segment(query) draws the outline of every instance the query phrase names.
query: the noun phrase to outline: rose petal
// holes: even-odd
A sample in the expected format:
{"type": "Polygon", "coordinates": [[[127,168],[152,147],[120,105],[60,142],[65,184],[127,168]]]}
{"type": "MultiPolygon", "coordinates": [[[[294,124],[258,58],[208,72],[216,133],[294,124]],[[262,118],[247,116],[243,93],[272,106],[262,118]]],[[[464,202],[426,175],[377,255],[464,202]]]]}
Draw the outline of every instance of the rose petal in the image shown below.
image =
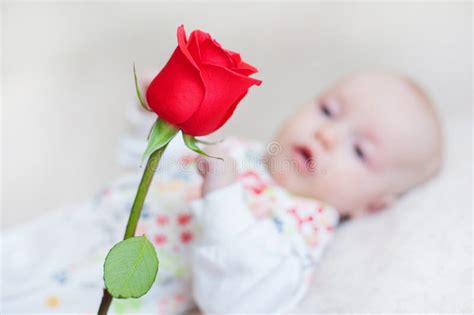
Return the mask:
{"type": "Polygon", "coordinates": [[[238,64],[237,68],[232,68],[234,71],[246,76],[249,76],[253,74],[258,72],[258,69],[248,64],[243,61],[242,61],[238,64]]]}
{"type": "Polygon", "coordinates": [[[205,90],[199,70],[191,55],[187,49],[184,29],[181,25],[178,29],[178,45],[167,64],[153,80],[147,90],[146,95],[147,101],[151,109],[160,117],[172,124],[176,125],[186,121],[194,114],[201,104],[205,94],[205,90]]]}
{"type": "Polygon", "coordinates": [[[235,110],[237,106],[243,98],[247,95],[248,91],[249,90],[247,90],[231,105],[227,111],[216,129],[216,130],[223,126],[232,115],[235,110]]]}
{"type": "Polygon", "coordinates": [[[177,30],[177,35],[178,45],[182,52],[194,66],[198,69],[200,69],[199,68],[196,63],[188,49],[188,44],[186,38],[184,27],[183,25],[180,25],[177,30]]]}
{"type": "Polygon", "coordinates": [[[226,51],[230,56],[233,59],[235,66],[231,68],[233,70],[241,74],[248,76],[250,76],[250,75],[258,72],[258,69],[257,69],[249,64],[248,64],[242,60],[240,54],[236,52],[226,49],[226,51]]]}
{"type": "Polygon", "coordinates": [[[182,129],[184,133],[196,136],[206,135],[218,129],[230,116],[235,109],[238,102],[252,85],[260,85],[262,81],[246,77],[227,69],[215,65],[201,64],[201,73],[206,90],[203,101],[198,111],[187,121],[177,126],[182,129]]]}
{"type": "Polygon", "coordinates": [[[188,48],[192,53],[193,56],[199,56],[199,60],[196,61],[199,63],[205,63],[213,65],[221,66],[226,68],[230,68],[235,66],[234,61],[221,45],[210,36],[210,34],[203,32],[199,30],[196,30],[191,33],[190,37],[193,41],[189,43],[188,48]]]}
{"type": "Polygon", "coordinates": [[[241,62],[241,58],[240,54],[231,50],[225,49],[225,50],[230,56],[234,61],[234,62],[236,65],[240,63],[241,62]]]}
{"type": "Polygon", "coordinates": [[[200,58],[200,54],[198,42],[198,33],[197,31],[193,31],[190,35],[189,40],[187,46],[187,48],[192,56],[195,61],[200,62],[201,56],[200,58]]]}
{"type": "Polygon", "coordinates": [[[256,68],[242,61],[240,54],[238,53],[224,48],[207,33],[197,30],[191,33],[187,47],[194,60],[198,63],[204,63],[221,66],[232,70],[247,77],[259,71],[256,68]]]}

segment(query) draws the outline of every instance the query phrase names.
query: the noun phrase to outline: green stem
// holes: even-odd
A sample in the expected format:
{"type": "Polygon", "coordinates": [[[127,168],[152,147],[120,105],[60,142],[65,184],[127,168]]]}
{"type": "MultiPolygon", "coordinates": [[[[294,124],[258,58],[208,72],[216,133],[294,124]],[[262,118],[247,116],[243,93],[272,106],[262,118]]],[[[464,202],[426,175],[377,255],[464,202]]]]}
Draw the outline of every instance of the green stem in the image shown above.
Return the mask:
{"type": "Polygon", "coordinates": [[[135,233],[138,221],[139,220],[142,208],[151,183],[160,160],[167,146],[167,144],[151,154],[150,158],[149,158],[136,195],[131,211],[124,236],[124,240],[135,236],[135,233]]]}
{"type": "MultiPolygon", "coordinates": [[[[129,217],[124,236],[124,240],[135,236],[137,226],[143,206],[147,194],[155,172],[158,166],[160,160],[167,146],[166,144],[164,146],[152,153],[148,160],[140,183],[138,189],[129,217]]],[[[98,315],[106,315],[113,298],[105,287],[101,303],[99,308],[98,315]]]]}

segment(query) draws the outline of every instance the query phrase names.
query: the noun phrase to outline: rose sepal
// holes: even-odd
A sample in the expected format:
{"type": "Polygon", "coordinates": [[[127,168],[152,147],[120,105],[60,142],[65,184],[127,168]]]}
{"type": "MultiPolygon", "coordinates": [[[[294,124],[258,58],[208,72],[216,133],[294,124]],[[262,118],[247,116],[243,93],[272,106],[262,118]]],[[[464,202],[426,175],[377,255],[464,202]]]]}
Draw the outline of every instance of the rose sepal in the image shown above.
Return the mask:
{"type": "Polygon", "coordinates": [[[148,139],[148,144],[146,149],[142,158],[142,163],[146,160],[156,151],[168,144],[174,137],[178,133],[179,129],[159,118],[158,118],[152,127],[148,139]]]}
{"type": "Polygon", "coordinates": [[[202,150],[197,144],[198,142],[202,142],[202,140],[199,140],[197,139],[193,136],[182,133],[183,139],[184,142],[187,147],[193,151],[201,155],[211,158],[215,158],[223,161],[223,158],[212,156],[209,155],[202,150]]]}
{"type": "Polygon", "coordinates": [[[224,141],[224,139],[219,140],[215,141],[209,141],[203,140],[196,138],[195,137],[195,142],[208,145],[215,145],[224,141]]]}
{"type": "Polygon", "coordinates": [[[136,72],[135,64],[133,64],[133,70],[135,87],[137,96],[139,100],[140,104],[144,110],[151,112],[153,112],[152,111],[148,105],[146,103],[142,95],[138,82],[138,80],[136,72]]]}

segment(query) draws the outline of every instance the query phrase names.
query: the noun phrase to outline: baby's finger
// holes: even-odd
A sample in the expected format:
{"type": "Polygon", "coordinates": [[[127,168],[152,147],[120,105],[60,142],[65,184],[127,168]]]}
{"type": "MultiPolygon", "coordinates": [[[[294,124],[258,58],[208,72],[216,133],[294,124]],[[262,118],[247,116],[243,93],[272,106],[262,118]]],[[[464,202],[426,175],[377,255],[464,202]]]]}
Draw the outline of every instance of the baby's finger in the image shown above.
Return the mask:
{"type": "Polygon", "coordinates": [[[204,157],[201,156],[197,158],[196,162],[196,166],[198,171],[200,175],[204,177],[208,173],[210,168],[208,160],[204,157]]]}

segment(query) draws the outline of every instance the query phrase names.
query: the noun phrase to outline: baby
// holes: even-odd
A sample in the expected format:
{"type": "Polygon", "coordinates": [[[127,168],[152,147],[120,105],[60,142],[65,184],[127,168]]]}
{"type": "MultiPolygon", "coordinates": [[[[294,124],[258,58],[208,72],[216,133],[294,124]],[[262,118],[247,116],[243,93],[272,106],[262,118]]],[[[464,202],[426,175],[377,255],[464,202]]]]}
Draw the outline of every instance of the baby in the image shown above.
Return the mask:
{"type": "MultiPolygon", "coordinates": [[[[324,201],[335,207],[343,217],[356,217],[378,211],[389,206],[406,192],[426,181],[438,173],[441,164],[442,148],[440,123],[431,102],[425,93],[408,78],[382,73],[363,73],[351,76],[334,85],[313,101],[305,105],[286,121],[273,141],[278,147],[278,152],[265,156],[268,169],[277,182],[294,194],[324,201]],[[297,162],[297,167],[291,167],[293,160],[297,162]]],[[[236,178],[231,174],[206,174],[204,184],[205,193],[232,183],[236,178]]],[[[221,156],[218,149],[211,149],[214,155],[221,156]]],[[[211,163],[218,164],[218,160],[211,163]]]]}
{"type": "MultiPolygon", "coordinates": [[[[293,195],[321,201],[334,207],[341,219],[355,218],[387,208],[408,191],[430,179],[439,172],[442,154],[441,127],[432,104],[426,94],[408,78],[386,73],[362,73],[348,77],[329,88],[316,99],[305,105],[286,121],[264,155],[264,165],[273,180],[293,195]]],[[[265,293],[255,292],[247,299],[253,300],[246,307],[232,308],[241,311],[264,311],[273,312],[290,300],[302,285],[298,280],[300,272],[284,266],[289,260],[279,259],[281,265],[274,270],[276,274],[264,273],[271,277],[285,278],[283,283],[273,282],[260,289],[265,293]],[[270,290],[275,294],[272,298],[265,295],[270,290]]],[[[198,166],[204,179],[202,188],[204,196],[237,182],[237,173],[233,171],[237,162],[231,158],[218,146],[206,149],[211,155],[225,157],[225,164],[218,160],[200,157],[198,166]]],[[[222,277],[215,285],[220,288],[225,288],[225,272],[216,272],[222,277]]],[[[215,303],[206,295],[202,300],[202,304],[207,305],[215,303]]],[[[241,305],[246,303],[240,295],[233,302],[241,305]]],[[[210,280],[197,278],[196,287],[210,280]]],[[[304,223],[304,216],[296,216],[298,224],[304,223]]],[[[225,209],[218,209],[226,216],[233,216],[225,209]]],[[[305,217],[311,221],[317,221],[317,215],[305,217]]],[[[209,307],[216,311],[226,309],[209,307]]],[[[296,269],[304,265],[300,262],[296,269]]],[[[292,301],[285,306],[291,307],[292,301]]],[[[312,228],[321,228],[313,224],[312,228]]],[[[219,296],[218,292],[210,296],[219,296]]]]}
{"type": "MultiPolygon", "coordinates": [[[[398,75],[383,73],[363,73],[350,76],[329,88],[321,96],[305,105],[286,121],[273,141],[266,145],[233,137],[204,149],[211,156],[223,157],[224,161],[201,156],[188,152],[161,164],[151,188],[140,220],[137,235],[144,234],[155,243],[160,263],[157,282],[143,298],[136,300],[114,300],[111,309],[113,313],[148,312],[170,315],[188,312],[196,306],[203,314],[246,313],[276,314],[289,310],[299,302],[309,288],[314,267],[340,221],[376,212],[391,205],[402,195],[436,175],[440,168],[442,154],[441,127],[430,100],[414,82],[398,75]]],[[[83,233],[74,253],[78,258],[72,258],[62,249],[55,260],[48,263],[39,280],[26,284],[15,273],[16,259],[8,268],[10,293],[1,297],[7,311],[20,310],[94,312],[98,305],[103,285],[101,263],[111,245],[119,240],[136,190],[138,178],[134,176],[120,180],[91,203],[80,210],[80,217],[91,240],[88,247],[83,233]],[[79,256],[80,244],[87,248],[79,256]]],[[[10,246],[7,238],[6,257],[14,256],[22,246],[13,236],[10,246]]],[[[33,238],[46,232],[38,228],[29,232],[33,238]]],[[[77,225],[68,229],[83,230],[69,215],[67,219],[77,225]]],[[[31,261],[30,271],[38,265],[31,261]]]]}

